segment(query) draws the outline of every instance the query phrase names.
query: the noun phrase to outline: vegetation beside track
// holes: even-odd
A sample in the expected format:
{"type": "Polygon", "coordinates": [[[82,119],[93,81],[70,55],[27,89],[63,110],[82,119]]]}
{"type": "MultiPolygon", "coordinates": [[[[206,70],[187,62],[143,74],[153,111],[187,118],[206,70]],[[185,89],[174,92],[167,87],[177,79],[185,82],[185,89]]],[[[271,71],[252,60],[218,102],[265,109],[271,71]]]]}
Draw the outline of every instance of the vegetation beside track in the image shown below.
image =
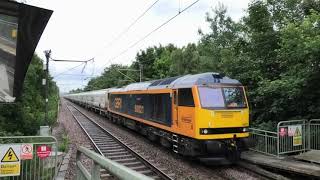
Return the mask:
{"type": "MultiPolygon", "coordinates": [[[[143,81],[187,74],[191,74],[211,71],[223,73],[242,82],[248,88],[251,111],[251,115],[254,125],[271,130],[278,121],[290,119],[315,118],[320,118],[320,91],[318,84],[320,77],[320,2],[316,0],[271,0],[265,1],[255,0],[250,3],[244,16],[238,21],[233,20],[228,14],[227,9],[221,5],[209,12],[206,17],[210,31],[198,30],[201,38],[197,44],[191,43],[181,48],[171,44],[165,46],[159,45],[142,50],[137,54],[133,63],[129,66],[114,64],[104,70],[102,75],[92,79],[84,89],[77,89],[72,92],[93,90],[125,85],[133,81],[118,73],[118,70],[128,68],[138,70],[141,64],[143,68],[143,81]]],[[[139,72],[129,71],[121,71],[138,82],[139,80],[139,72]]]]}
{"type": "MultiPolygon", "coordinates": [[[[39,129],[39,126],[45,125],[44,115],[45,113],[45,86],[42,85],[42,79],[45,78],[45,74],[43,70],[43,61],[36,55],[34,55],[31,63],[27,72],[24,84],[21,98],[17,99],[16,103],[12,104],[0,104],[0,135],[35,135],[39,129]]],[[[59,98],[59,92],[58,88],[56,84],[52,79],[52,77],[49,77],[49,88],[48,92],[49,102],[49,113],[48,117],[50,126],[53,125],[56,120],[57,114],[57,110],[59,98]]]]}

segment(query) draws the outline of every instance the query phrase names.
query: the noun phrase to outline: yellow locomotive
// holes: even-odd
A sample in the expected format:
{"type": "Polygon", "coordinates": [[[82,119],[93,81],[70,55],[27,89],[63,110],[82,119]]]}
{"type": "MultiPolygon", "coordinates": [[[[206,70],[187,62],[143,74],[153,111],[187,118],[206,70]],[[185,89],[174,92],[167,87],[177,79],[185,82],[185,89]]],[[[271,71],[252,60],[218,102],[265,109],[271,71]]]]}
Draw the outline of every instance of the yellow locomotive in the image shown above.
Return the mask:
{"type": "Polygon", "coordinates": [[[134,130],[138,131],[153,141],[159,141],[163,146],[171,148],[175,152],[187,156],[196,157],[203,160],[222,159],[227,159],[231,161],[236,161],[239,157],[242,150],[248,147],[249,108],[244,88],[239,81],[223,76],[217,73],[201,73],[203,74],[188,75],[158,80],[150,82],[134,83],[122,88],[116,88],[108,89],[98,92],[105,95],[101,105],[97,107],[88,106],[88,102],[83,99],[95,99],[86,96],[94,96],[94,92],[88,93],[81,98],[81,94],[68,95],[67,98],[90,108],[97,109],[108,117],[113,121],[134,130]]]}

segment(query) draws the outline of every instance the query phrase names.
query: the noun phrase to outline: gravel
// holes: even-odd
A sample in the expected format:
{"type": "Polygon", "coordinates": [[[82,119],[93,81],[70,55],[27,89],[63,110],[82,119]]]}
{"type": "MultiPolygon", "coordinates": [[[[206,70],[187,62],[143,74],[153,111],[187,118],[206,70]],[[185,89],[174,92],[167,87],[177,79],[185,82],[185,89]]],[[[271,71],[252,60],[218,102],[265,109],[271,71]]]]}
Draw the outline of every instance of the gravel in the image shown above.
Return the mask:
{"type": "MultiPolygon", "coordinates": [[[[76,179],[76,153],[77,149],[79,146],[83,146],[88,148],[91,149],[91,143],[89,139],[85,134],[81,128],[77,123],[68,109],[65,103],[66,101],[63,99],[61,99],[61,105],[60,110],[58,116],[58,127],[56,127],[53,134],[57,137],[61,137],[61,133],[63,133],[62,129],[66,132],[69,139],[69,148],[71,148],[72,154],[70,160],[68,169],[65,178],[67,180],[71,180],[76,179]]],[[[87,158],[83,156],[82,155],[81,160],[82,162],[89,171],[90,173],[90,168],[92,165],[92,161],[87,158]]]]}
{"type": "Polygon", "coordinates": [[[150,156],[150,160],[154,161],[157,166],[166,169],[165,172],[170,174],[174,174],[174,179],[191,179],[189,180],[198,179],[247,179],[251,180],[260,179],[259,176],[247,170],[237,166],[208,166],[203,164],[196,161],[190,160],[185,157],[180,156],[167,149],[156,143],[151,142],[145,137],[129,129],[116,125],[112,123],[106,118],[92,112],[86,110],[78,106],[86,114],[114,134],[127,142],[131,142],[137,151],[144,155],[150,156]]]}

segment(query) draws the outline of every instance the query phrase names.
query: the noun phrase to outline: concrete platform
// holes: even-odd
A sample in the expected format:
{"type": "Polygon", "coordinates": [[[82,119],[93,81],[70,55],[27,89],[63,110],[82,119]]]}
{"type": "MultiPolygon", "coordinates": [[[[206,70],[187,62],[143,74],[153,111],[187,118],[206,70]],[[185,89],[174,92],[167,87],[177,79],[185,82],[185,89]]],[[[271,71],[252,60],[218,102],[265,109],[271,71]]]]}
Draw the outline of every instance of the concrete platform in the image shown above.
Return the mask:
{"type": "Polygon", "coordinates": [[[312,150],[301,154],[294,157],[295,158],[299,160],[308,161],[314,163],[320,164],[320,150],[312,150]]]}
{"type": "Polygon", "coordinates": [[[249,162],[259,165],[277,169],[284,171],[290,172],[294,172],[298,174],[315,177],[320,178],[320,165],[311,163],[294,160],[293,158],[279,158],[272,156],[270,156],[255,152],[252,151],[242,152],[241,158],[249,162]]]}

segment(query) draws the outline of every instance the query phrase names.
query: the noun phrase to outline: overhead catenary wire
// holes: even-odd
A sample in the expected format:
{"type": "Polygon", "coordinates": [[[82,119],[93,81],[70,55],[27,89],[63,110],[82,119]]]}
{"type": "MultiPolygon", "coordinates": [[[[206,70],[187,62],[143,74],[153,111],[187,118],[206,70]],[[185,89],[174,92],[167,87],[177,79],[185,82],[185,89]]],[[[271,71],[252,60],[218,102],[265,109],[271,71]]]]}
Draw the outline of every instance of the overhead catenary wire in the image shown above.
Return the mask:
{"type": "Polygon", "coordinates": [[[132,44],[129,46],[127,48],[116,55],[108,60],[107,63],[102,66],[103,69],[107,64],[111,63],[114,59],[115,59],[126,53],[129,50],[138,44],[143,41],[147,38],[152,34],[167,24],[181,14],[187,10],[200,1],[201,0],[197,0],[195,1],[183,9],[178,11],[178,13],[173,16],[159,26],[154,29],[144,36],[137,41],[132,44]]]}
{"type": "MultiPolygon", "coordinates": [[[[124,50],[119,53],[115,56],[109,59],[106,64],[102,65],[101,68],[105,68],[106,65],[110,63],[115,59],[126,53],[129,50],[135,46],[143,41],[151,35],[166,25],[178,16],[193,6],[201,0],[197,0],[195,1],[183,9],[181,11],[180,6],[178,13],[173,16],[157,27],[141,38],[137,41],[133,43],[124,50]]],[[[143,12],[140,16],[115,38],[117,40],[121,38],[125,33],[129,31],[131,27],[135,24],[154,6],[159,0],[156,0],[147,10],[143,12]]],[[[65,71],[54,76],[55,77],[59,76],[76,68],[82,65],[83,63],[80,64],[80,65],[73,67],[65,71]]],[[[129,77],[130,80],[134,81],[136,80],[134,80],[129,77]]],[[[123,74],[123,73],[119,71],[119,73],[123,74]]]]}
{"type": "MultiPolygon", "coordinates": [[[[177,14],[165,22],[165,23],[169,23],[167,21],[170,21],[184,11],[187,10],[188,7],[193,5],[194,4],[198,2],[199,1],[196,1],[181,11],[180,8],[181,10],[180,0],[179,1],[179,13],[177,14]]],[[[58,60],[50,58],[55,61],[69,61],[78,62],[82,62],[84,61],[76,60],[58,60]]],[[[155,3],[159,1],[160,0],[156,1],[143,13],[144,15],[147,11],[147,10],[151,9],[151,8],[155,3]]],[[[258,43],[258,45],[268,43],[266,42],[267,41],[258,43]]],[[[94,69],[96,68],[93,68],[93,71],[91,77],[95,77],[94,74],[94,69]]],[[[146,60],[148,61],[139,62],[142,63],[149,62],[153,60],[146,60]]],[[[64,72],[65,73],[61,73],[55,76],[59,76],[66,73],[64,72]]],[[[136,20],[136,21],[143,16],[140,15],[136,20]]],[[[259,22],[257,22],[253,24],[258,24],[262,21],[257,21],[259,22]]],[[[95,59],[93,58],[90,59],[86,61],[89,61],[95,59]]],[[[76,66],[76,67],[69,69],[71,70],[79,66],[76,66]]],[[[158,28],[159,29],[161,28],[161,24],[158,28]]],[[[102,66],[103,68],[106,64],[102,66]]],[[[73,75],[76,76],[80,76],[78,75],[73,75]]],[[[71,75],[73,74],[69,74],[67,75],[71,75]]],[[[150,31],[149,35],[151,33],[150,31]]],[[[109,60],[108,64],[110,62],[109,60]]],[[[129,25],[128,28],[130,27],[129,25]]],[[[136,43],[137,44],[140,42],[136,43]]],[[[89,74],[88,76],[90,76],[89,74]]]]}
{"type": "MultiPolygon", "coordinates": [[[[106,46],[107,48],[111,46],[112,44],[118,40],[132,28],[146,13],[160,1],[161,0],[156,0],[141,14],[127,27],[115,38],[106,46]]],[[[56,77],[62,75],[67,72],[76,68],[80,66],[76,66],[76,67],[71,68],[66,71],[62,72],[53,77],[56,77]]],[[[72,60],[63,60],[53,59],[51,58],[52,60],[57,61],[66,61],[68,62],[72,60]]],[[[71,62],[83,62],[85,61],[74,60],[71,62]]],[[[94,76],[95,67],[93,67],[92,76],[94,76]]],[[[87,62],[94,59],[95,58],[90,58],[92,59],[87,60],[87,62]]]]}
{"type": "Polygon", "coordinates": [[[68,74],[66,73],[62,75],[67,76],[91,76],[93,75],[85,74],[68,74]]]}
{"type": "Polygon", "coordinates": [[[85,62],[94,61],[94,58],[93,58],[86,60],[74,60],[60,59],[54,59],[50,57],[50,60],[56,61],[60,62],[58,61],[63,62],[85,62]]]}
{"type": "Polygon", "coordinates": [[[81,62],[81,64],[80,64],[60,73],[53,76],[55,78],[64,74],[76,68],[81,66],[82,64],[86,65],[83,67],[82,73],[85,67],[88,62],[93,61],[94,63],[94,58],[93,58],[86,60],[75,60],[59,59],[54,59],[50,57],[50,58],[52,61],[63,62],[81,62]]]}
{"type": "Polygon", "coordinates": [[[119,70],[116,68],[117,71],[122,75],[126,77],[133,82],[137,82],[135,80],[123,73],[119,70]]]}
{"type": "Polygon", "coordinates": [[[148,12],[152,7],[159,2],[159,0],[155,0],[157,1],[153,1],[155,2],[152,4],[139,16],[127,27],[115,38],[109,43],[108,43],[106,47],[110,47],[111,45],[122,37],[123,37],[123,35],[127,33],[131,28],[132,27],[148,12]]]}
{"type": "Polygon", "coordinates": [[[69,69],[67,69],[67,70],[53,76],[55,78],[64,74],[76,68],[81,66],[87,62],[82,62],[82,63],[69,69]]]}

